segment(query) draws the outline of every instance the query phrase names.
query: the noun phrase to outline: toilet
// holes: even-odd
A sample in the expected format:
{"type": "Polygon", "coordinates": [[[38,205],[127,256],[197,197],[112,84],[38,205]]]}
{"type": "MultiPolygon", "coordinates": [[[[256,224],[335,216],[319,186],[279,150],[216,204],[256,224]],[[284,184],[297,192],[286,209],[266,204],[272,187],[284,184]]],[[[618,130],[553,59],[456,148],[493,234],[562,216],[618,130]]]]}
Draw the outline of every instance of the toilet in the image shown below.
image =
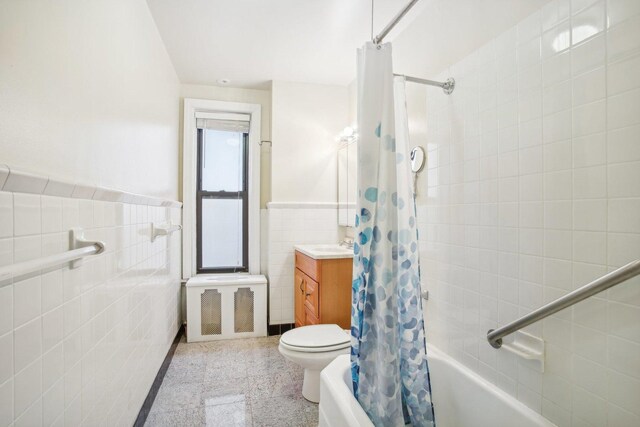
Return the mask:
{"type": "Polygon", "coordinates": [[[301,366],[304,370],[304,376],[302,394],[308,400],[315,403],[319,403],[320,393],[320,372],[339,355],[350,354],[350,334],[335,324],[323,324],[299,327],[286,332],[280,337],[279,351],[285,358],[301,366]]]}

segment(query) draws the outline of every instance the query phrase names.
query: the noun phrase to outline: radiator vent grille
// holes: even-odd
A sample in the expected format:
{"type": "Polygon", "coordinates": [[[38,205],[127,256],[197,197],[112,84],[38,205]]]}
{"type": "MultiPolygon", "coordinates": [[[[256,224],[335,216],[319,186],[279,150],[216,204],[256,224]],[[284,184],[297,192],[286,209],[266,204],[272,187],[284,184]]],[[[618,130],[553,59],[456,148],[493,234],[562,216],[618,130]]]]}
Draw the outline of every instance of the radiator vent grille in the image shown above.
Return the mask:
{"type": "Polygon", "coordinates": [[[254,302],[255,296],[253,291],[249,288],[238,288],[234,293],[234,333],[245,332],[254,332],[254,302]]]}
{"type": "Polygon", "coordinates": [[[220,335],[222,332],[222,297],[220,292],[216,289],[206,289],[201,295],[201,335],[220,335]]]}

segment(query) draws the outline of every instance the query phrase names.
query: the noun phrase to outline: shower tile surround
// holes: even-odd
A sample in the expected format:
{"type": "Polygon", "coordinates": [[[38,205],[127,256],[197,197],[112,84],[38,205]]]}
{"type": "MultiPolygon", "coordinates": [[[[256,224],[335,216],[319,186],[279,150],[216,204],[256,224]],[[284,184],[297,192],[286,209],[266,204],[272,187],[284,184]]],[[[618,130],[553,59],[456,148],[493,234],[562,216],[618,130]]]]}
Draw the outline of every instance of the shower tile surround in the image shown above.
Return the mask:
{"type": "Polygon", "coordinates": [[[508,322],[640,256],[640,3],[632,1],[555,0],[441,74],[440,79],[455,76],[457,88],[451,97],[431,88],[427,96],[428,170],[420,177],[418,203],[423,272],[431,297],[426,306],[427,340],[559,426],[640,426],[640,280],[636,278],[529,327],[527,331],[546,340],[546,370],[542,375],[512,354],[491,348],[485,340],[486,331],[508,322]]]}
{"type": "MultiPolygon", "coordinates": [[[[7,187],[0,167],[0,184],[17,192],[0,191],[0,267],[68,250],[68,229],[81,226],[87,239],[105,241],[105,254],[85,258],[82,267],[71,270],[66,266],[10,282],[0,287],[0,426],[19,425],[132,425],[179,326],[180,258],[180,232],[169,238],[161,237],[151,244],[149,233],[150,223],[181,222],[180,203],[172,202],[88,186],[59,183],[42,177],[43,187],[34,179],[20,179],[17,183],[29,183],[24,187],[7,187]],[[18,191],[63,193],[71,197],[30,194],[18,191]],[[125,200],[130,203],[86,199],[87,197],[125,200]]],[[[25,174],[16,172],[14,176],[24,178],[25,174]]]]}
{"type": "Polygon", "coordinates": [[[338,225],[337,208],[337,203],[269,203],[267,211],[267,273],[269,280],[269,325],[294,323],[294,271],[295,267],[294,252],[294,245],[303,244],[327,244],[340,242],[342,236],[338,225]]]}

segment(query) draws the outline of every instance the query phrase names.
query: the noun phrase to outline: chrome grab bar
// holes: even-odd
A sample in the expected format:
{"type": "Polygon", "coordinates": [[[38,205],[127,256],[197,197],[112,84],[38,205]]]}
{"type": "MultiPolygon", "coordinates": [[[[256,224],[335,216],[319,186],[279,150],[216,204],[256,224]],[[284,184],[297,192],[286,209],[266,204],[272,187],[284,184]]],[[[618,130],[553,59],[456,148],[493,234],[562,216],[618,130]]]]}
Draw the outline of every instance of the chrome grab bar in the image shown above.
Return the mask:
{"type": "Polygon", "coordinates": [[[577,303],[587,298],[634,277],[640,274],[640,260],[635,260],[567,294],[500,328],[488,330],[487,339],[490,345],[495,348],[500,348],[502,345],[502,338],[519,330],[533,323],[543,319],[561,310],[577,303]]]}

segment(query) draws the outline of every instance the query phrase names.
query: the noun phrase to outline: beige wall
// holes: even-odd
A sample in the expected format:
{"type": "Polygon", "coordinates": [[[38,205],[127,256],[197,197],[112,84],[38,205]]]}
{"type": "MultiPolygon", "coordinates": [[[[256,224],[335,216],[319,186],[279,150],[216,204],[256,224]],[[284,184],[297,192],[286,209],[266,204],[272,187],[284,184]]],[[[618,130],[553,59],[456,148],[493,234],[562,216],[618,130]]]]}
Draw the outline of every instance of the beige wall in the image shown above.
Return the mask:
{"type": "Polygon", "coordinates": [[[174,199],[178,197],[178,79],[144,0],[99,0],[91,1],[69,0],[53,2],[0,0],[0,162],[42,174],[53,175],[74,182],[91,183],[138,193],[174,199]]]}
{"type": "Polygon", "coordinates": [[[337,202],[337,143],[335,138],[349,123],[349,91],[347,86],[338,86],[274,81],[272,85],[272,137],[273,141],[272,156],[272,202],[337,202]]]}
{"type": "MultiPolygon", "coordinates": [[[[181,129],[180,134],[182,139],[183,102],[185,98],[191,98],[233,102],[261,104],[261,140],[266,141],[271,141],[271,90],[266,90],[244,89],[240,88],[224,87],[202,85],[182,84],[180,91],[180,124],[181,129]]],[[[261,208],[264,208],[271,197],[271,144],[267,143],[263,143],[261,147],[261,208]]],[[[179,166],[182,167],[182,161],[179,166]]]]}

